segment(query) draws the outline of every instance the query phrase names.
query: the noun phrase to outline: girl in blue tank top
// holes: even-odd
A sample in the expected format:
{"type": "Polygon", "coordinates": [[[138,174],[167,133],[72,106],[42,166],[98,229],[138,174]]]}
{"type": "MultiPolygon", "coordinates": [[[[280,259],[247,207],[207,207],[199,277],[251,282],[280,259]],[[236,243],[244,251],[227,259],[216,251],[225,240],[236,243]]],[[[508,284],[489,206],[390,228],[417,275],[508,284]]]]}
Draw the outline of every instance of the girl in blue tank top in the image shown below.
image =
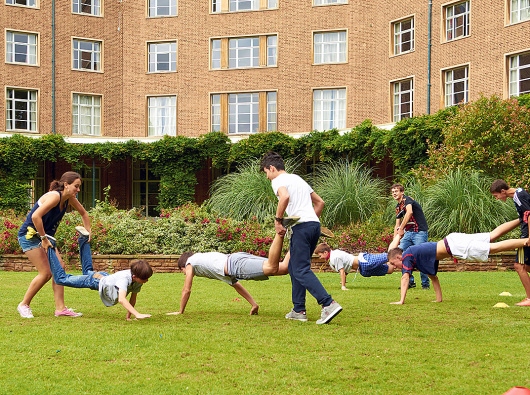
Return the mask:
{"type": "MultiPolygon", "coordinates": [[[[55,180],[50,184],[50,190],[40,198],[30,211],[18,233],[19,243],[23,251],[38,271],[38,275],[31,282],[22,302],[18,305],[17,310],[23,318],[33,318],[32,310],[29,305],[36,294],[52,277],[47,256],[47,249],[52,246],[51,240],[55,241],[54,236],[61,221],[69,205],[79,212],[82,218],[83,225],[90,233],[91,223],[88,214],[76,197],[80,190],[81,182],[81,177],[78,173],[70,171],[63,174],[59,181],[55,180]]],[[[64,288],[53,283],[53,288],[56,308],[55,316],[80,316],[83,315],[65,307],[64,300],[64,288]]],[[[58,251],[57,255],[64,268],[64,264],[58,251]]]]}

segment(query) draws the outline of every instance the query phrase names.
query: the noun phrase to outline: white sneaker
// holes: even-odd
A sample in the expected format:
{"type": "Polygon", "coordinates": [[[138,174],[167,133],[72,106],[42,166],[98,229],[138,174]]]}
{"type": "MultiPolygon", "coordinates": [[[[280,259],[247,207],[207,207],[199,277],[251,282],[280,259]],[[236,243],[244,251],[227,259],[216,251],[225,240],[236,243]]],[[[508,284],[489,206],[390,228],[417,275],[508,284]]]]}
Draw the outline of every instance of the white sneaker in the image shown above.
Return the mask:
{"type": "Polygon", "coordinates": [[[25,305],[19,304],[17,307],[17,311],[18,311],[21,317],[26,318],[34,318],[32,311],[29,305],[25,305]]]}
{"type": "Polygon", "coordinates": [[[286,314],[285,318],[288,319],[295,320],[304,321],[304,322],[308,320],[305,312],[295,312],[293,308],[289,313],[286,314]]]}
{"type": "Polygon", "coordinates": [[[87,237],[91,234],[82,226],[76,226],[75,229],[83,236],[87,237]]]}
{"type": "Polygon", "coordinates": [[[335,301],[333,301],[329,306],[323,307],[322,306],[321,315],[321,319],[317,320],[315,324],[326,324],[330,322],[337,315],[342,311],[342,307],[335,301]]]}

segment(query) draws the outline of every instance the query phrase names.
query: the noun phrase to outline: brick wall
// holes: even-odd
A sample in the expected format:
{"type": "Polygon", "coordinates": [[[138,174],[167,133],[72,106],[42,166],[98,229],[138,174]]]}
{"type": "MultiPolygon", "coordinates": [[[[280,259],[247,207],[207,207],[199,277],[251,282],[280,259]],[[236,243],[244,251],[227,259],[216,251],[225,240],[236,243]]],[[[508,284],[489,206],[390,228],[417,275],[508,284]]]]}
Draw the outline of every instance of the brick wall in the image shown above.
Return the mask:
{"type": "MultiPolygon", "coordinates": [[[[146,259],[152,267],[155,273],[179,273],[183,271],[178,267],[177,262],[180,255],[141,255],[137,256],[123,255],[93,255],[93,261],[94,269],[98,271],[105,271],[111,273],[122,270],[129,269],[131,261],[135,259],[146,259]]],[[[490,256],[488,262],[480,262],[460,261],[456,265],[451,259],[445,259],[440,262],[439,272],[485,271],[504,271],[513,270],[514,254],[496,254],[490,256]]],[[[34,267],[29,261],[25,255],[4,255],[0,257],[0,271],[35,271],[34,267]]],[[[313,258],[311,267],[314,272],[330,272],[334,271],[328,265],[322,266],[324,261],[317,258],[313,258]]],[[[81,270],[77,257],[74,257],[66,263],[68,268],[75,268],[81,270]]]]}

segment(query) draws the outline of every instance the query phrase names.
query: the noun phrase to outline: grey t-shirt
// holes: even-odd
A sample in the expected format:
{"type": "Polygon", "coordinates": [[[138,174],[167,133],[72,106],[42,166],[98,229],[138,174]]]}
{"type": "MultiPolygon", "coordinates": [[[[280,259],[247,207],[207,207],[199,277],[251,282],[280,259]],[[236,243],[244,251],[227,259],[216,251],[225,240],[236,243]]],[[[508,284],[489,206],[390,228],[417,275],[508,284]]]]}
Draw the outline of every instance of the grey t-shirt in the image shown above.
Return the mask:
{"type": "Polygon", "coordinates": [[[120,289],[126,290],[127,294],[140,292],[141,288],[143,284],[137,282],[133,282],[131,270],[127,269],[102,278],[99,283],[99,291],[100,297],[104,305],[108,307],[112,306],[118,303],[119,295],[118,293],[120,289]]]}
{"type": "Polygon", "coordinates": [[[234,285],[237,281],[236,279],[230,276],[226,275],[224,271],[228,256],[225,254],[217,252],[208,252],[206,253],[196,253],[189,257],[186,264],[192,266],[194,275],[201,277],[204,277],[212,279],[217,279],[225,282],[230,285],[234,285]]]}

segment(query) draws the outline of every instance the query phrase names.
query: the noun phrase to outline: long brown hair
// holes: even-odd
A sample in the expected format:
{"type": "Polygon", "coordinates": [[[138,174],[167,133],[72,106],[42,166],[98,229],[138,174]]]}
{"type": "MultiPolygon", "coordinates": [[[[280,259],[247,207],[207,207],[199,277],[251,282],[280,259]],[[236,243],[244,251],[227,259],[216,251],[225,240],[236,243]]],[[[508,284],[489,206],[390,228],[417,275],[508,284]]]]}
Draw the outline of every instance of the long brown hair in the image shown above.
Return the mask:
{"type": "Polygon", "coordinates": [[[72,171],[67,171],[69,172],[66,172],[61,176],[60,180],[53,180],[50,184],[49,192],[50,191],[63,191],[64,189],[64,184],[66,183],[71,184],[76,180],[81,178],[80,174],[76,172],[72,171]]]}

